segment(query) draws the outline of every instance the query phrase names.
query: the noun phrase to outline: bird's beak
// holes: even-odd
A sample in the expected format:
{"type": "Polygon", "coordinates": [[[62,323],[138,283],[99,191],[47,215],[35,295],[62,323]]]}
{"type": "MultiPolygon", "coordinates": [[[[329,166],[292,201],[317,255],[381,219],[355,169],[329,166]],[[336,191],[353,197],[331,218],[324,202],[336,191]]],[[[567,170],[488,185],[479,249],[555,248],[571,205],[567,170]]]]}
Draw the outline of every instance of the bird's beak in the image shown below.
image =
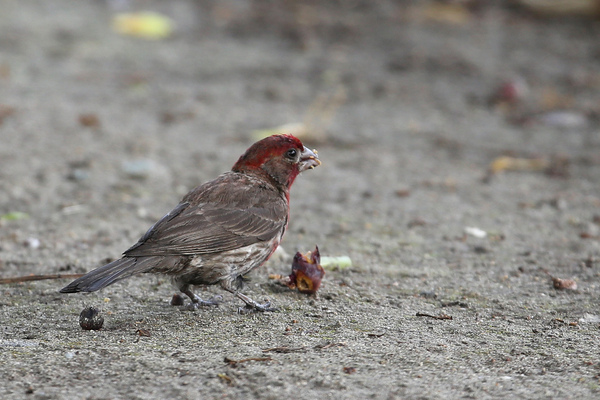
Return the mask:
{"type": "Polygon", "coordinates": [[[308,169],[312,169],[322,164],[318,158],[316,150],[311,150],[305,147],[301,153],[299,163],[299,168],[300,172],[304,171],[308,169]]]}

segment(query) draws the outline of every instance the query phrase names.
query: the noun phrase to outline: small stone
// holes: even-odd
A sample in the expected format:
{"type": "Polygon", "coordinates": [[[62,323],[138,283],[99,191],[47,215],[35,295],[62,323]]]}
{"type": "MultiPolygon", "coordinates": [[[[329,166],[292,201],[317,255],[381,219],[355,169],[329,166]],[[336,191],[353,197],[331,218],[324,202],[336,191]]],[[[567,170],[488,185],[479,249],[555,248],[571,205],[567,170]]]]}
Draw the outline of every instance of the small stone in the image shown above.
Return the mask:
{"type": "Polygon", "coordinates": [[[484,238],[487,236],[487,232],[483,230],[476,227],[465,227],[464,229],[465,233],[471,236],[478,238],[484,238]]]}
{"type": "Polygon", "coordinates": [[[411,189],[404,188],[402,189],[398,189],[395,191],[395,195],[398,197],[402,198],[409,197],[411,193],[410,190],[411,189]]]}
{"type": "Polygon", "coordinates": [[[35,249],[39,248],[41,243],[39,239],[34,237],[31,237],[24,241],[25,246],[31,248],[31,249],[35,249]]]}
{"type": "Polygon", "coordinates": [[[89,114],[80,114],[78,118],[79,124],[85,127],[95,128],[99,128],[101,124],[99,119],[97,115],[92,113],[87,113],[89,114]]]}
{"type": "Polygon", "coordinates": [[[558,290],[576,290],[577,288],[577,283],[573,280],[568,279],[564,279],[553,277],[552,279],[554,288],[558,290]]]}
{"type": "Polygon", "coordinates": [[[356,372],[356,368],[354,367],[344,367],[343,370],[344,373],[348,374],[352,374],[356,372]]]}
{"type": "Polygon", "coordinates": [[[423,291],[419,293],[419,295],[420,297],[433,299],[437,298],[438,294],[434,291],[423,291]]]}
{"type": "Polygon", "coordinates": [[[570,129],[584,128],[588,126],[589,122],[587,118],[584,114],[576,112],[568,111],[553,111],[544,114],[538,117],[539,122],[547,126],[570,129]]]}
{"type": "Polygon", "coordinates": [[[489,252],[489,250],[487,247],[483,246],[474,246],[473,251],[477,254],[485,254],[489,252]]]}
{"type": "Polygon", "coordinates": [[[121,162],[121,169],[129,178],[143,180],[148,178],[152,176],[164,176],[168,175],[167,171],[165,167],[154,160],[145,158],[130,160],[121,162]]]}
{"type": "Polygon", "coordinates": [[[67,180],[68,179],[72,181],[79,182],[87,180],[89,178],[90,174],[88,170],[77,168],[71,170],[67,176],[67,180]]]}
{"type": "Polygon", "coordinates": [[[170,304],[173,306],[183,306],[184,304],[184,297],[179,294],[174,294],[171,300],[170,304]]]}

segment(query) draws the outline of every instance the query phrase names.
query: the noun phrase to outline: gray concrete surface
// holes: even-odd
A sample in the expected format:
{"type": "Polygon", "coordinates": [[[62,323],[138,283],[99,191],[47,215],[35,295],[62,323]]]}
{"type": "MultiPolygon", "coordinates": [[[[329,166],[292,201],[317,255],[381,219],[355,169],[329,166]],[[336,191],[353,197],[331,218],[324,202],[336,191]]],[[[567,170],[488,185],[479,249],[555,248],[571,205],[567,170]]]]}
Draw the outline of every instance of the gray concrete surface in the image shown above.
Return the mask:
{"type": "Polygon", "coordinates": [[[317,148],[324,165],[301,176],[292,189],[291,223],[282,245],[288,256],[275,259],[253,274],[245,293],[257,299],[269,298],[281,310],[276,313],[237,315],[240,302],[217,288],[207,288],[203,295],[224,294],[222,305],[190,312],[168,304],[175,291],[166,277],[139,276],[89,295],[59,295],[67,279],[0,285],[0,397],[8,399],[289,398],[305,399],[592,398],[599,397],[600,139],[599,134],[600,26],[596,19],[538,16],[512,5],[483,1],[450,9],[428,2],[307,2],[219,1],[2,1],[0,15],[0,209],[0,277],[85,272],[122,253],[190,189],[228,169],[253,141],[252,132],[292,122],[309,122],[317,133],[302,136],[306,145],[317,148]],[[351,256],[352,268],[328,271],[316,299],[293,292],[268,279],[268,273],[288,274],[291,254],[312,249],[317,243],[323,256],[351,256]],[[151,41],[115,34],[110,23],[118,12],[145,9],[164,13],[175,21],[177,31],[168,39],[151,41]],[[555,161],[547,171],[506,171],[484,180],[490,162],[502,155],[555,161]],[[498,86],[506,81],[525,81],[529,88],[514,105],[489,101],[498,86]],[[82,331],[78,323],[79,312],[88,304],[100,308],[106,323],[101,331],[82,331]],[[555,290],[550,276],[577,281],[577,290],[555,290]],[[468,226],[487,232],[483,239],[464,233],[468,226]],[[416,314],[447,315],[453,319],[436,319],[416,314]],[[79,121],[85,114],[98,118],[96,122],[79,121]],[[28,218],[11,219],[15,212],[27,213],[28,218]]]}

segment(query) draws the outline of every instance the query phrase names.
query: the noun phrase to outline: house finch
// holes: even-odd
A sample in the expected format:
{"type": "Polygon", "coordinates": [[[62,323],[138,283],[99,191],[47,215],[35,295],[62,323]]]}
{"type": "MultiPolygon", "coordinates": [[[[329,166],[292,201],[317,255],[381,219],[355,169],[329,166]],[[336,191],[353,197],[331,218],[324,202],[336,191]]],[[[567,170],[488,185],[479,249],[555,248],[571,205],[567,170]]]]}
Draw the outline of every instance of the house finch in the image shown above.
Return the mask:
{"type": "Polygon", "coordinates": [[[156,223],[119,259],[94,270],[63,288],[60,293],[89,292],[96,291],[118,281],[140,273],[160,273],[170,275],[180,291],[190,297],[193,306],[215,304],[211,301],[205,301],[191,291],[191,285],[209,285],[220,284],[222,288],[232,293],[245,302],[247,307],[260,311],[272,310],[269,303],[260,304],[240,292],[244,275],[263,264],[277,248],[287,227],[289,214],[289,189],[300,172],[319,166],[320,162],[315,152],[306,148],[299,139],[290,135],[275,135],[256,142],[240,157],[231,170],[189,192],[175,208],[156,223]]]}

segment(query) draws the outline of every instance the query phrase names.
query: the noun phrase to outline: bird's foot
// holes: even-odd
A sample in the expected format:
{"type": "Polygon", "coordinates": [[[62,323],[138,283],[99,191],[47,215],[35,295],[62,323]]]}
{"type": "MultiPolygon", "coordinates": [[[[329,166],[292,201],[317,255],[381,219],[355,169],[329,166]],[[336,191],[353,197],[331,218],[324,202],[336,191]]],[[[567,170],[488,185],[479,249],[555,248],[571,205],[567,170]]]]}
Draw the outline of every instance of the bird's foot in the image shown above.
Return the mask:
{"type": "Polygon", "coordinates": [[[235,293],[237,297],[243,301],[247,306],[238,308],[238,313],[245,314],[255,312],[273,312],[278,310],[271,306],[270,300],[262,304],[257,302],[249,297],[241,293],[235,293]]]}
{"type": "Polygon", "coordinates": [[[204,300],[197,295],[194,294],[192,298],[192,302],[188,307],[188,309],[193,310],[197,310],[199,307],[204,306],[217,306],[221,303],[223,299],[221,295],[216,295],[207,300],[204,300]]]}

